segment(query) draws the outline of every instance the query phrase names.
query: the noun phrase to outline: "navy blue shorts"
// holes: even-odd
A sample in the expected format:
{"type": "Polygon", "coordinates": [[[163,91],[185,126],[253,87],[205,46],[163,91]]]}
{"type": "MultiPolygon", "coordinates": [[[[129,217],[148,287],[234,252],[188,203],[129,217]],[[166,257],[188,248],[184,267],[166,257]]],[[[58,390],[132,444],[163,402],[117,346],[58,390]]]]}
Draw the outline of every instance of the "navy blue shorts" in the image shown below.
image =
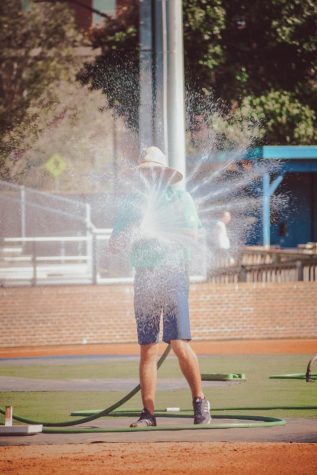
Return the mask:
{"type": "Polygon", "coordinates": [[[137,268],[134,283],[134,307],[137,326],[138,340],[140,345],[155,343],[159,341],[160,324],[161,316],[163,321],[163,341],[168,343],[172,340],[191,340],[188,299],[189,281],[187,272],[184,270],[162,267],[155,268],[137,268]]]}

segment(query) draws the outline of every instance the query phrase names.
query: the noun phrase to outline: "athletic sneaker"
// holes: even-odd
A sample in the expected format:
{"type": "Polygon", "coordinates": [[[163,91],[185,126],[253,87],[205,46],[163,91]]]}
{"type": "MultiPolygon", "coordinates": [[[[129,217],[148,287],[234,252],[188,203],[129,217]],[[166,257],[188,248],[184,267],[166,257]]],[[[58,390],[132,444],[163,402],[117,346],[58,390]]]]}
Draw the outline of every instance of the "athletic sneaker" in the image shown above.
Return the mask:
{"type": "Polygon", "coordinates": [[[138,420],[130,425],[130,427],[139,427],[152,426],[156,426],[156,419],[154,415],[149,412],[146,408],[144,408],[138,420]]]}
{"type": "Polygon", "coordinates": [[[194,424],[209,424],[211,421],[210,409],[210,405],[209,401],[205,398],[203,398],[197,397],[193,399],[194,419],[194,424]]]}

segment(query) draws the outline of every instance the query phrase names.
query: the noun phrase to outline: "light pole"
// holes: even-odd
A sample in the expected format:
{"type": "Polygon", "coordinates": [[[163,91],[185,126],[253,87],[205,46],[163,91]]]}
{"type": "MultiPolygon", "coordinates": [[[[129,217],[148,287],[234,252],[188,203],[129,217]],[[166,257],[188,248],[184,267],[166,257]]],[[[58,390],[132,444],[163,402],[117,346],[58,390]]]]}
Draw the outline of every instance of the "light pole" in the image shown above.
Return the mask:
{"type": "Polygon", "coordinates": [[[159,146],[168,156],[169,164],[182,172],[185,177],[186,171],[185,148],[184,76],[183,43],[182,0],[140,0],[140,94],[139,125],[140,149],[153,144],[159,146]]]}
{"type": "Polygon", "coordinates": [[[167,0],[167,110],[168,132],[168,148],[169,164],[180,171],[185,177],[186,173],[185,142],[185,118],[184,95],[184,67],[183,32],[182,0],[167,0]]]}
{"type": "Polygon", "coordinates": [[[155,27],[155,18],[153,22],[153,4],[152,0],[140,0],[140,31],[139,36],[140,48],[139,71],[140,96],[139,99],[139,143],[140,151],[153,144],[154,134],[154,79],[153,75],[154,59],[154,47],[153,34],[155,27]]]}

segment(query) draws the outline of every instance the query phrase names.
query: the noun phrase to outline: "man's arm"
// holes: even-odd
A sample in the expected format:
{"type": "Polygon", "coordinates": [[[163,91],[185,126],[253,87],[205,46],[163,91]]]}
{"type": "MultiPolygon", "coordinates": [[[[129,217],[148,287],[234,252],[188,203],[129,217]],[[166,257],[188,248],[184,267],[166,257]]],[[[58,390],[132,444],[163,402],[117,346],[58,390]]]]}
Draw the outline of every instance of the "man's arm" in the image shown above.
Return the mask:
{"type": "Polygon", "coordinates": [[[136,226],[128,226],[118,232],[113,231],[109,240],[108,245],[109,251],[114,254],[117,254],[128,250],[131,242],[136,232],[136,226]]]}
{"type": "Polygon", "coordinates": [[[136,201],[130,196],[122,205],[115,220],[111,236],[108,243],[110,252],[117,254],[121,252],[127,252],[130,250],[131,242],[136,239],[138,232],[142,216],[141,210],[136,201]]]}
{"type": "Polygon", "coordinates": [[[124,233],[121,233],[116,235],[112,234],[111,235],[108,244],[108,248],[111,253],[116,254],[117,254],[123,250],[123,238],[122,234],[124,233]]]}

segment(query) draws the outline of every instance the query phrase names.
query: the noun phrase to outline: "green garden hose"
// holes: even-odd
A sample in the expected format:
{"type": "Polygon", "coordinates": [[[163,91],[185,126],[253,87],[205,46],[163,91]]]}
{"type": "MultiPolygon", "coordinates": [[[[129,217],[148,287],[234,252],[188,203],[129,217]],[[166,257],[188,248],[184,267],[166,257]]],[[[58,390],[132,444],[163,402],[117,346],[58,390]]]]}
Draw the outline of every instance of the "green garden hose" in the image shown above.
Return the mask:
{"type": "MultiPolygon", "coordinates": [[[[112,405],[107,408],[100,411],[101,412],[96,413],[75,421],[50,422],[40,421],[36,421],[18,416],[14,415],[13,414],[12,418],[17,421],[28,424],[40,424],[46,427],[64,427],[77,425],[92,421],[99,418],[107,415],[111,413],[121,406],[130,399],[141,390],[139,384],[121,399],[112,405]]],[[[169,353],[171,348],[169,344],[157,363],[158,370],[165,360],[169,353]]],[[[0,413],[4,415],[6,411],[0,407],[0,413]]]]}
{"type": "MultiPolygon", "coordinates": [[[[285,420],[279,418],[260,416],[229,415],[223,416],[216,416],[212,419],[235,419],[249,421],[254,421],[254,422],[214,423],[203,425],[186,424],[170,426],[172,425],[150,426],[133,428],[129,427],[121,428],[117,427],[99,428],[73,428],[69,429],[59,428],[43,428],[43,433],[56,434],[94,433],[117,433],[132,432],[155,431],[170,431],[193,430],[207,430],[218,429],[241,428],[269,427],[276,426],[282,426],[286,424],[285,420]]],[[[156,412],[156,417],[188,418],[192,418],[192,414],[174,414],[164,415],[156,412]]],[[[135,415],[135,413],[129,413],[127,410],[124,414],[125,417],[135,415]]]]}
{"type": "MultiPolygon", "coordinates": [[[[116,417],[133,417],[140,412],[135,410],[125,411],[115,411],[141,390],[139,384],[121,399],[107,408],[102,410],[75,411],[70,415],[85,416],[75,421],[50,422],[36,421],[18,416],[13,415],[13,419],[20,422],[28,424],[42,424],[44,427],[42,432],[55,434],[62,433],[112,433],[146,431],[167,431],[216,429],[239,428],[266,427],[286,425],[285,420],[279,418],[262,416],[230,415],[213,415],[213,419],[234,419],[240,421],[231,423],[213,423],[209,425],[203,425],[183,424],[174,426],[164,425],[154,427],[120,428],[116,427],[102,428],[93,427],[67,428],[89,422],[105,416],[116,417]]],[[[206,374],[202,375],[202,380],[245,380],[245,374],[206,374]]],[[[212,412],[227,410],[259,410],[282,409],[315,409],[317,406],[301,407],[279,407],[267,407],[231,408],[214,408],[212,412]]],[[[192,418],[192,411],[184,410],[176,413],[161,411],[156,411],[156,417],[185,418],[192,418]]],[[[275,375],[270,378],[303,379],[305,378],[305,374],[275,375]]],[[[158,370],[164,362],[170,350],[169,344],[157,363],[158,370]]],[[[0,407],[0,413],[5,414],[4,410],[0,407]]],[[[315,374],[311,375],[315,380],[315,374]]]]}
{"type": "Polygon", "coordinates": [[[245,374],[243,373],[229,373],[225,374],[221,373],[210,373],[206,374],[201,374],[201,377],[202,381],[234,381],[232,380],[239,381],[245,381],[246,379],[245,374]]]}
{"type": "MultiPolygon", "coordinates": [[[[240,407],[234,407],[212,408],[212,413],[216,412],[231,411],[239,411],[246,410],[250,411],[255,411],[284,410],[313,410],[317,409],[317,405],[297,406],[285,406],[278,405],[274,406],[262,406],[240,407]]],[[[190,410],[183,409],[174,414],[172,411],[167,411],[163,409],[159,409],[154,412],[159,417],[170,417],[171,413],[173,417],[182,417],[182,414],[190,412],[191,414],[192,412],[191,408],[190,410]]],[[[132,417],[140,414],[140,410],[132,410],[127,411],[115,411],[109,416],[114,417],[124,417],[128,415],[132,417]]],[[[100,413],[102,410],[91,410],[80,410],[72,411],[70,415],[79,417],[100,413]]],[[[217,418],[219,416],[213,416],[213,418],[217,418]]],[[[220,416],[223,418],[225,416],[220,416]]]]}
{"type": "MultiPolygon", "coordinates": [[[[270,376],[270,379],[289,379],[306,380],[307,382],[307,378],[306,373],[289,373],[291,374],[286,374],[274,375],[270,376]]],[[[309,381],[311,382],[317,380],[317,373],[313,373],[308,377],[310,377],[309,381]]]]}
{"type": "Polygon", "coordinates": [[[312,357],[308,364],[305,375],[304,373],[294,373],[288,374],[274,375],[270,376],[270,379],[293,379],[306,380],[306,382],[313,382],[317,380],[317,373],[312,373],[311,370],[312,365],[317,361],[317,356],[313,356],[315,357],[312,357]]]}

